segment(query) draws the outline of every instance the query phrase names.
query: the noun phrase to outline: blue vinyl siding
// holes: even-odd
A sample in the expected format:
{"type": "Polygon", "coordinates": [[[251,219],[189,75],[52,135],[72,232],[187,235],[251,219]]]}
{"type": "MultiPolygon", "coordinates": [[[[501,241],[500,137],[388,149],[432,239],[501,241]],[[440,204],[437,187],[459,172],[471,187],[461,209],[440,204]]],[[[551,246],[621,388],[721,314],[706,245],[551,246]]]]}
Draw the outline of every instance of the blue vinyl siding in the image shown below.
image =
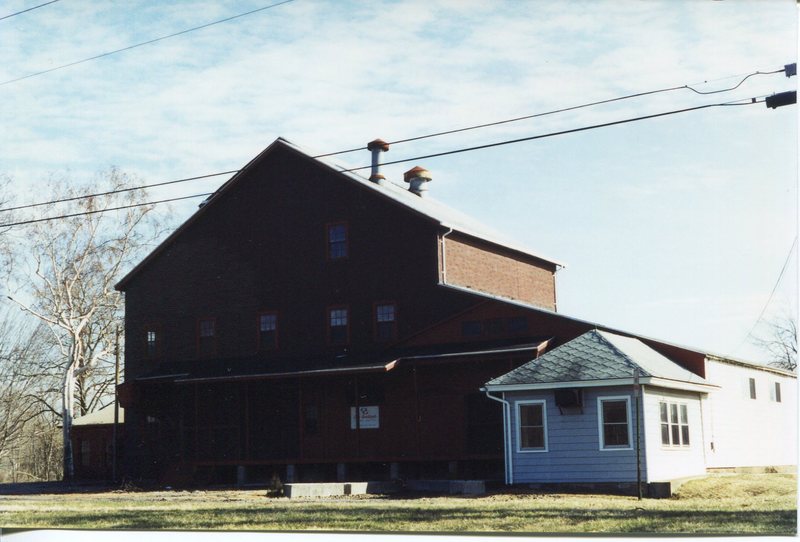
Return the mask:
{"type": "MultiPolygon", "coordinates": [[[[636,472],[635,427],[631,426],[631,450],[600,450],[600,439],[598,423],[598,396],[628,396],[630,400],[630,416],[631,424],[635,423],[635,402],[630,388],[583,388],[583,413],[561,414],[555,403],[553,390],[507,393],[505,398],[513,403],[511,411],[513,483],[616,482],[636,482],[636,472]],[[516,416],[515,401],[544,400],[546,404],[548,452],[534,453],[517,451],[516,416]]],[[[642,432],[641,452],[642,466],[642,478],[646,481],[645,446],[642,432]]]]}

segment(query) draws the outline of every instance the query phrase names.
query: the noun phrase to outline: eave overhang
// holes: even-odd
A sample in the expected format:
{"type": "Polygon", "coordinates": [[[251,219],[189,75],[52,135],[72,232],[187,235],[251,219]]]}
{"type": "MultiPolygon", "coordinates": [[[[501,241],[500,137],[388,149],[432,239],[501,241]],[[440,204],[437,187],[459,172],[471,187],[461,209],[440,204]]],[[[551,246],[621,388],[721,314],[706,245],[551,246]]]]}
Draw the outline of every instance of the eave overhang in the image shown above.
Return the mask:
{"type": "MultiPolygon", "coordinates": [[[[525,384],[485,385],[480,391],[499,392],[531,391],[555,389],[623,386],[633,386],[635,380],[631,377],[613,379],[547,382],[525,384]]],[[[714,385],[672,380],[658,377],[646,377],[638,379],[640,384],[655,387],[707,393],[717,390],[721,387],[714,385]]]]}

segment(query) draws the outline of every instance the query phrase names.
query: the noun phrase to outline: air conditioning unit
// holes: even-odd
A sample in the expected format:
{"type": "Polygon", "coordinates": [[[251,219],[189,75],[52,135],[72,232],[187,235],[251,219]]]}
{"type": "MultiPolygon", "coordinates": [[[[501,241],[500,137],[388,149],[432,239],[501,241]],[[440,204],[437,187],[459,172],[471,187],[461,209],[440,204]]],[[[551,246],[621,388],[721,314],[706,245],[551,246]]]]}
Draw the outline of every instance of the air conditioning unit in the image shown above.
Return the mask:
{"type": "Polygon", "coordinates": [[[555,390],[555,402],[563,414],[565,410],[569,411],[576,409],[582,412],[582,396],[580,388],[568,388],[566,389],[559,389],[555,390]]]}

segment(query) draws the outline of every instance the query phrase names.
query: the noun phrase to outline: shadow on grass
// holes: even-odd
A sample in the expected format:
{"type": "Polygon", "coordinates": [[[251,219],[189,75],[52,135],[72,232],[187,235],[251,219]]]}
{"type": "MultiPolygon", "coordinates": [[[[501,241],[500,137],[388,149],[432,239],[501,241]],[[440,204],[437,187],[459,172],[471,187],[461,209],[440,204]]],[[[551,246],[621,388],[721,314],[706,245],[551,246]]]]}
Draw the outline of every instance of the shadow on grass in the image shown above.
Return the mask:
{"type": "Polygon", "coordinates": [[[64,511],[28,512],[19,515],[19,522],[15,513],[8,513],[4,521],[8,527],[110,528],[125,529],[232,530],[236,531],[265,530],[301,531],[305,530],[385,532],[390,531],[423,532],[429,531],[490,532],[526,532],[545,533],[568,532],[638,533],[795,534],[796,530],[796,510],[742,511],[644,510],[640,509],[565,509],[561,508],[509,509],[500,514],[497,509],[480,509],[461,507],[443,509],[414,507],[397,508],[364,506],[321,507],[309,505],[296,507],[272,506],[248,509],[235,509],[216,507],[200,507],[190,510],[115,510],[107,512],[64,511]]]}

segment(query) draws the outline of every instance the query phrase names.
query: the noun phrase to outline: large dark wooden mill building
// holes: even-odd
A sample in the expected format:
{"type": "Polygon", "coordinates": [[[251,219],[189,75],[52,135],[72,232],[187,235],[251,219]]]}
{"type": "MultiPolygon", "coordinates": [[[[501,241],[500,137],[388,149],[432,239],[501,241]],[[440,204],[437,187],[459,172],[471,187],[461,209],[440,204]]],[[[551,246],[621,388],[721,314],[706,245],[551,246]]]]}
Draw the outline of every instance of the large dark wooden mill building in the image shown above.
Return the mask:
{"type": "MultiPolygon", "coordinates": [[[[317,158],[279,138],[219,189],[199,210],[124,278],[117,286],[126,296],[126,342],[125,381],[119,392],[125,411],[125,472],[130,477],[174,483],[231,482],[235,479],[313,481],[455,476],[503,479],[503,417],[500,406],[479,391],[484,383],[593,328],[591,324],[556,314],[555,272],[561,264],[504,241],[473,220],[425,196],[431,174],[419,167],[405,173],[408,189],[385,180],[376,166],[385,142],[372,141],[373,171],[369,179],[317,158]]],[[[651,342],[653,348],[670,349],[667,345],[651,342]]]]}

